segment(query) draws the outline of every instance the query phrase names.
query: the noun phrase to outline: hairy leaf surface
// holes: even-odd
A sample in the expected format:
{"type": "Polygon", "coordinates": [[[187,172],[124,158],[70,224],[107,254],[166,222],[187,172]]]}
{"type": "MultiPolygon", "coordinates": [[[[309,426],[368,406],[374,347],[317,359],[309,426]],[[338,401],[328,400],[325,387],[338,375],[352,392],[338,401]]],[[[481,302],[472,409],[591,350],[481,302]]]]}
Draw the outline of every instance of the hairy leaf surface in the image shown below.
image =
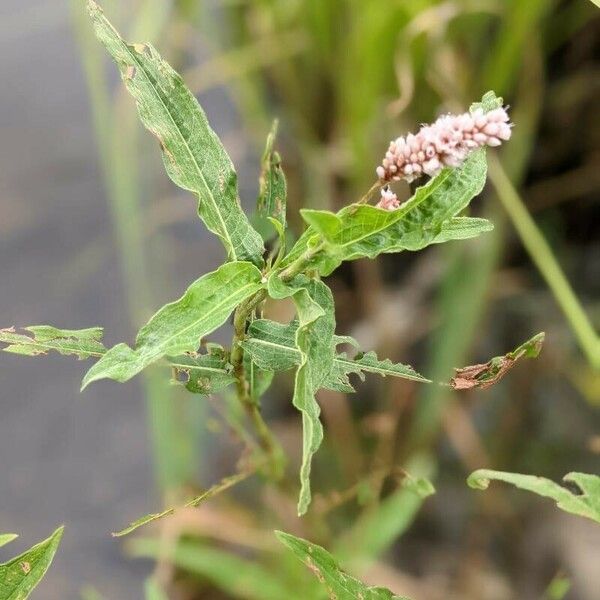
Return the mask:
{"type": "Polygon", "coordinates": [[[502,481],[511,484],[521,489],[533,492],[541,496],[550,498],[556,501],[558,507],[566,512],[588,518],[600,524],[600,477],[595,475],[575,472],[568,473],[563,479],[567,483],[575,484],[582,493],[575,493],[551,480],[542,477],[484,469],[480,469],[472,473],[467,480],[469,486],[475,489],[486,490],[492,480],[502,481]]]}
{"type": "Polygon", "coordinates": [[[203,276],[194,282],[180,299],[161,308],[137,334],[135,350],[124,344],[119,344],[110,349],[88,372],[84,378],[82,388],[99,379],[110,378],[120,382],[127,381],[153,362],[167,355],[178,355],[187,352],[193,352],[199,347],[202,337],[213,331],[223,324],[231,312],[244,300],[262,288],[261,273],[253,264],[246,262],[234,262],[225,264],[216,271],[203,276]]]}
{"type": "Polygon", "coordinates": [[[298,559],[302,561],[326,588],[330,597],[339,600],[401,600],[401,597],[394,595],[390,590],[379,587],[369,587],[353,577],[342,571],[335,558],[322,547],[281,531],[276,531],[277,537],[298,559]]]}
{"type": "Polygon", "coordinates": [[[65,355],[74,355],[80,359],[84,359],[102,356],[107,350],[100,341],[104,330],[100,327],[80,330],[63,330],[46,325],[24,327],[24,330],[33,335],[19,334],[14,328],[0,329],[0,342],[8,345],[2,349],[6,352],[30,356],[46,355],[50,350],[65,355]]]}
{"type": "MultiPolygon", "coordinates": [[[[58,548],[63,532],[63,527],[60,527],[47,539],[37,544],[22,554],[5,563],[0,565],[0,600],[25,600],[42,579],[50,565],[58,548]]],[[[4,538],[4,544],[11,540],[4,538]]]]}
{"type": "Polygon", "coordinates": [[[298,506],[299,515],[305,514],[311,500],[310,476],[312,456],[316,453],[323,440],[323,429],[319,419],[320,408],[314,395],[330,372],[333,360],[332,344],[335,327],[334,303],[331,291],[324,283],[298,276],[292,283],[285,283],[275,275],[269,279],[269,294],[274,298],[292,297],[298,316],[298,327],[295,334],[295,344],[301,355],[301,360],[296,372],[293,404],[302,413],[303,431],[303,457],[300,475],[301,488],[298,506]]]}
{"type": "Polygon", "coordinates": [[[218,235],[225,247],[230,261],[248,260],[262,267],[263,246],[261,237],[251,226],[239,203],[236,173],[231,160],[215,132],[211,129],[204,112],[181,78],[150,44],[127,44],[106,18],[96,2],[88,0],[88,8],[97,36],[117,63],[124,83],[136,102],[140,118],[145,127],[159,139],[168,176],[179,186],[196,194],[199,200],[198,211],[209,230],[218,235]]]}

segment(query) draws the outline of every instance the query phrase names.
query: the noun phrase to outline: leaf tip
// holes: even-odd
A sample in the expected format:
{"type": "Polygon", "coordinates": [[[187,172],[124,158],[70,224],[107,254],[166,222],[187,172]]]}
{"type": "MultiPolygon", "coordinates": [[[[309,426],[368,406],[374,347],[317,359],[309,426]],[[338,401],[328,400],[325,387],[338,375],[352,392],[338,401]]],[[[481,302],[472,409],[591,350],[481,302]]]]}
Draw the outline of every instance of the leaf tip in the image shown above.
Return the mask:
{"type": "Polygon", "coordinates": [[[481,490],[485,490],[489,487],[490,479],[486,475],[486,471],[481,469],[475,471],[468,476],[467,481],[467,485],[473,489],[481,490]]]}

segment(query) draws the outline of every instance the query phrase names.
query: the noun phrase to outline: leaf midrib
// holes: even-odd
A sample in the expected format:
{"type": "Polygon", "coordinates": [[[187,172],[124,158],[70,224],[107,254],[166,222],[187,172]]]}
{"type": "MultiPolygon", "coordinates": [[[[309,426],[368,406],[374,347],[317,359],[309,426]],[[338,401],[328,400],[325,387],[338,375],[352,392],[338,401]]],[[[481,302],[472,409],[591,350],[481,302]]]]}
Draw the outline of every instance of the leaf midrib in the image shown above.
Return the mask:
{"type": "MultiPolygon", "coordinates": [[[[169,338],[164,339],[161,343],[150,348],[155,350],[155,353],[144,354],[150,357],[161,354],[166,354],[161,350],[175,338],[185,334],[203,320],[207,320],[213,313],[229,302],[231,302],[232,297],[237,299],[240,295],[240,293],[254,286],[259,286],[259,284],[250,282],[242,287],[237,289],[234,293],[215,305],[208,311],[192,323],[177,332],[172,334],[169,338]]],[[[136,347],[134,351],[142,355],[141,351],[144,347],[139,348],[136,347]]],[[[228,284],[229,282],[221,284],[224,286],[228,284]]],[[[235,278],[231,277],[230,281],[235,278]]]]}
{"type": "Polygon", "coordinates": [[[358,243],[367,238],[387,228],[401,220],[411,210],[426,200],[446,179],[450,173],[450,169],[446,168],[445,173],[440,173],[431,183],[431,185],[428,189],[430,193],[424,196],[417,202],[416,196],[406,202],[404,209],[399,209],[395,219],[393,219],[376,229],[370,230],[369,233],[363,235],[343,244],[334,244],[339,248],[345,248],[353,244],[358,243]]]}

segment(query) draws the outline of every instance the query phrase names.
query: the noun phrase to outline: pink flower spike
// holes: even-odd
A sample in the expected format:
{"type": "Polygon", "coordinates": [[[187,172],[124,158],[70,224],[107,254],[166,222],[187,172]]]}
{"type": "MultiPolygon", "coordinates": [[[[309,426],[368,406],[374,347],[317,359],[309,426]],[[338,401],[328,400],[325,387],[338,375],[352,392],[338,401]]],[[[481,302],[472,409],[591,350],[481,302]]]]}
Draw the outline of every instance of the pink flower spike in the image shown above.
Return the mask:
{"type": "Polygon", "coordinates": [[[377,169],[377,175],[381,182],[403,179],[410,182],[424,173],[432,177],[438,174],[444,166],[456,168],[461,166],[471,151],[486,146],[495,147],[510,139],[512,128],[507,111],[503,106],[485,113],[480,109],[458,115],[443,115],[430,125],[423,125],[416,134],[410,133],[391,142],[382,163],[377,169]]]}

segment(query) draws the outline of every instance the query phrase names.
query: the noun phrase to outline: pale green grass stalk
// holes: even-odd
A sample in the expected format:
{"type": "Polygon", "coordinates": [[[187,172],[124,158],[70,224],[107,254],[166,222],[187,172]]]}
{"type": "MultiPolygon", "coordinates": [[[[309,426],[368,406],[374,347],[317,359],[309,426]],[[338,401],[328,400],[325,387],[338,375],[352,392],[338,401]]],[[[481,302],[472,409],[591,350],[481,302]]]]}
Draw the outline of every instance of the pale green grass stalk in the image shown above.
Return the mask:
{"type": "Polygon", "coordinates": [[[513,225],[517,231],[524,246],[540,273],[548,285],[575,335],[580,347],[590,364],[595,368],[600,368],[600,338],[563,272],[551,248],[526,208],[520,196],[508,177],[501,163],[496,157],[492,155],[489,162],[489,175],[499,199],[510,218],[513,225]]]}
{"type": "MultiPolygon", "coordinates": [[[[144,226],[140,196],[138,132],[139,127],[133,106],[120,92],[114,101],[110,93],[110,86],[105,73],[105,54],[92,34],[83,2],[72,0],[72,18],[79,45],[90,96],[92,118],[109,205],[110,214],[119,252],[130,322],[137,326],[145,320],[152,305],[146,256],[144,250],[144,226]]],[[[162,492],[175,489],[188,481],[194,469],[193,446],[179,424],[172,391],[159,371],[149,370],[142,375],[142,386],[147,403],[148,419],[154,457],[156,479],[162,492]]],[[[133,30],[140,39],[151,40],[159,34],[169,14],[167,1],[147,1],[140,9],[133,30]]]]}

